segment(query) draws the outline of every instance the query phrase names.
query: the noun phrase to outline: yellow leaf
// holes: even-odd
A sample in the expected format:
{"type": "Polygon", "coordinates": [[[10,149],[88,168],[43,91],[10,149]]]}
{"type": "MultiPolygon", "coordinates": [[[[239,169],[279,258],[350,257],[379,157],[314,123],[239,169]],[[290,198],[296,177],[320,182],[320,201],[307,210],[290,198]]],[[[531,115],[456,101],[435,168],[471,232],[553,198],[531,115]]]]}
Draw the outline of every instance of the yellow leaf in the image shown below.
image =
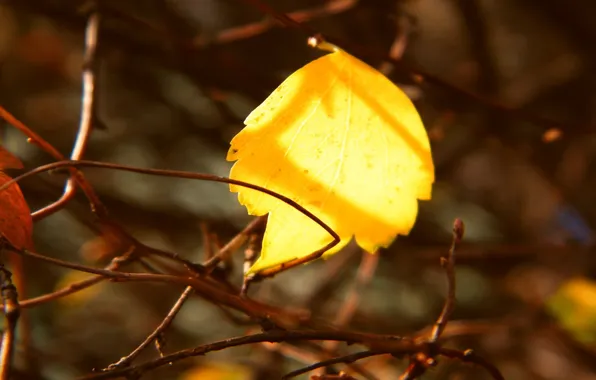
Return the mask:
{"type": "MultiPolygon", "coordinates": [[[[378,71],[343,51],[337,49],[294,72],[258,107],[245,120],[246,127],[233,139],[226,159],[236,162],[231,170],[231,178],[262,186],[292,199],[321,219],[338,233],[342,241],[324,256],[333,254],[346,245],[353,236],[361,247],[371,253],[392,243],[397,234],[409,234],[418,213],[417,199],[430,200],[434,171],[428,137],[418,113],[409,98],[396,86],[378,71]]],[[[290,206],[268,195],[231,184],[230,190],[239,194],[239,200],[251,215],[269,214],[261,255],[249,272],[254,273],[306,256],[332,242],[332,237],[316,223],[290,206]]]]}
{"type": "Polygon", "coordinates": [[[571,279],[563,284],[554,295],[549,298],[546,303],[547,310],[559,321],[560,325],[564,328],[579,341],[588,344],[593,344],[596,340],[596,283],[588,279],[581,277],[577,277],[571,279]]]}

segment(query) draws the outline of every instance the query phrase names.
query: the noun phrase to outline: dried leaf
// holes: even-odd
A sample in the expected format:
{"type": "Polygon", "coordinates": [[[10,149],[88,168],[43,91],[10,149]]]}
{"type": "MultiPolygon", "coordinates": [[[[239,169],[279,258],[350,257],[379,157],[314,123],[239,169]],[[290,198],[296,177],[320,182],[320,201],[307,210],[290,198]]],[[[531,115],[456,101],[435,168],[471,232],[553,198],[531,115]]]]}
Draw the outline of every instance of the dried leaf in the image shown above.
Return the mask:
{"type": "Polygon", "coordinates": [[[4,147],[0,146],[0,170],[11,169],[22,169],[24,166],[20,159],[4,148],[4,147]]]}
{"type": "MultiPolygon", "coordinates": [[[[33,249],[33,238],[32,240],[33,224],[29,207],[25,200],[18,184],[13,184],[6,189],[0,192],[0,232],[10,243],[19,248],[33,249]]],[[[4,173],[0,172],[0,186],[11,180],[9,176],[4,173]]]]}

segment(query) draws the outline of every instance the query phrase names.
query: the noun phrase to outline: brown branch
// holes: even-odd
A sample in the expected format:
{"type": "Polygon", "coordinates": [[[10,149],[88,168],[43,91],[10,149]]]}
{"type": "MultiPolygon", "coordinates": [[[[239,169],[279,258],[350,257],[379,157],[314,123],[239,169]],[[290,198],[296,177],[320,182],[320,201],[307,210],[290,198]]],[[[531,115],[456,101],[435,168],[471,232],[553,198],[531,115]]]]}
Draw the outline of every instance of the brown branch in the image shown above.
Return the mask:
{"type": "Polygon", "coordinates": [[[455,292],[456,288],[455,269],[455,249],[462,239],[464,234],[464,223],[458,218],[454,221],[453,228],[453,233],[452,242],[447,257],[441,257],[441,266],[445,269],[448,285],[447,294],[443,308],[433,327],[430,337],[427,341],[428,345],[426,350],[417,352],[416,354],[410,356],[409,365],[400,377],[400,380],[410,380],[415,379],[423,375],[427,369],[437,364],[436,357],[442,348],[438,343],[441,336],[449,321],[455,306],[456,296],[455,292]]]}
{"type": "Polygon", "coordinates": [[[192,286],[198,295],[209,301],[241,311],[255,320],[270,320],[274,325],[289,328],[297,326],[309,319],[309,313],[302,311],[288,311],[238,296],[238,290],[233,293],[223,286],[210,280],[202,278],[160,274],[121,272],[106,270],[68,262],[11,246],[9,242],[5,241],[18,254],[48,263],[70,269],[103,276],[114,281],[125,282],[157,282],[175,284],[186,286],[192,286]]]}
{"type": "Polygon", "coordinates": [[[101,226],[107,229],[125,243],[125,244],[135,246],[136,250],[140,256],[153,256],[167,259],[178,263],[182,265],[192,273],[197,275],[206,273],[201,264],[196,264],[179,256],[178,254],[151,247],[144,244],[131,235],[121,226],[108,219],[100,220],[101,226]]]}
{"type": "Polygon", "coordinates": [[[378,343],[391,347],[391,352],[400,353],[413,352],[419,348],[418,344],[410,340],[401,339],[397,340],[393,337],[387,336],[379,336],[343,331],[326,331],[306,330],[302,331],[282,330],[272,330],[263,333],[227,339],[189,349],[179,351],[136,366],[82,377],[80,380],[95,380],[122,377],[127,376],[131,377],[138,376],[150,370],[178,361],[192,357],[204,355],[211,352],[244,345],[267,342],[276,343],[282,342],[336,340],[352,344],[356,343],[368,345],[378,343]]]}
{"type": "MultiPolygon", "coordinates": [[[[71,156],[72,161],[82,158],[91,132],[94,107],[95,87],[95,77],[93,69],[97,44],[97,37],[99,26],[99,16],[96,12],[89,17],[87,26],[85,42],[85,66],[83,70],[83,89],[81,117],[78,132],[71,156]]],[[[82,189],[89,201],[92,211],[100,217],[105,217],[107,212],[94,190],[79,171],[74,168],[69,168],[71,176],[62,196],[56,201],[32,214],[34,222],[48,216],[62,208],[74,197],[77,185],[82,189]]],[[[43,138],[32,130],[2,107],[0,105],[0,117],[19,130],[28,137],[28,141],[35,144],[55,159],[60,161],[67,158],[43,138]]]]}
{"type": "MultiPolygon", "coordinates": [[[[2,118],[8,123],[20,131],[28,137],[28,141],[35,144],[55,159],[61,161],[67,158],[48,142],[16,118],[0,105],[0,117],[2,118]]],[[[78,185],[83,191],[88,199],[92,210],[99,216],[104,216],[108,213],[93,189],[80,172],[73,168],[74,169],[70,169],[71,175],[73,175],[78,185]]],[[[34,212],[32,216],[34,221],[39,220],[39,217],[34,212]]]]}
{"type": "Polygon", "coordinates": [[[16,336],[16,331],[20,313],[17,290],[11,281],[12,274],[0,263],[0,272],[1,294],[3,303],[4,321],[4,330],[2,334],[2,341],[0,347],[0,380],[7,380],[11,378],[12,362],[14,351],[16,336]]]}
{"type": "Polygon", "coordinates": [[[456,287],[455,272],[455,251],[457,246],[462,240],[464,233],[464,225],[462,220],[458,218],[454,221],[453,228],[453,234],[451,246],[446,257],[441,257],[441,264],[444,269],[445,270],[448,282],[448,290],[446,299],[441,313],[436,321],[431,335],[430,342],[437,342],[445,328],[451,316],[455,306],[456,287]]]}
{"type": "MultiPolygon", "coordinates": [[[[74,145],[70,157],[71,160],[79,160],[83,157],[92,129],[95,116],[95,84],[96,80],[94,71],[97,46],[97,40],[100,22],[100,17],[99,13],[95,11],[89,16],[85,36],[85,48],[82,79],[83,83],[82,92],[83,90],[81,113],[79,127],[74,145]]],[[[35,220],[40,220],[64,208],[66,204],[72,200],[76,194],[77,182],[76,178],[72,174],[68,180],[62,195],[58,200],[33,213],[32,216],[35,220]]],[[[96,210],[105,215],[103,208],[96,210]]]]}
{"type": "MultiPolygon", "coordinates": [[[[172,362],[218,350],[245,344],[268,342],[287,342],[307,340],[338,340],[351,344],[358,343],[378,352],[390,353],[395,356],[408,355],[417,359],[419,371],[409,371],[407,376],[402,379],[411,379],[416,376],[409,376],[420,372],[422,363],[432,366],[435,362],[432,356],[439,355],[450,357],[462,357],[462,360],[484,366],[492,375],[496,369],[469,351],[462,352],[443,349],[424,339],[413,340],[389,335],[368,334],[348,331],[320,331],[312,330],[296,331],[280,329],[272,329],[266,333],[234,338],[174,353],[137,366],[114,370],[86,377],[86,379],[112,378],[125,375],[129,376],[136,375],[172,362]]],[[[201,296],[215,303],[237,309],[254,318],[266,319],[283,328],[294,328],[304,316],[289,313],[261,303],[242,298],[235,294],[229,294],[211,283],[199,278],[155,274],[115,272],[66,262],[25,250],[16,250],[22,255],[72,269],[100,275],[119,281],[145,281],[162,282],[190,286],[201,296]]],[[[503,377],[494,377],[499,380],[503,377]]]]}

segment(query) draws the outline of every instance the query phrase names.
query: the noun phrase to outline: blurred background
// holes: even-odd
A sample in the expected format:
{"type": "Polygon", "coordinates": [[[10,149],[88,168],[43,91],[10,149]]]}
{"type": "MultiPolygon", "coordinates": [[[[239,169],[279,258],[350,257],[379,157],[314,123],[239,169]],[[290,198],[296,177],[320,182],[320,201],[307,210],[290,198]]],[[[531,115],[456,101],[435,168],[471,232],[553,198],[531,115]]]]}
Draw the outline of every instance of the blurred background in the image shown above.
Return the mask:
{"type": "MultiPolygon", "coordinates": [[[[358,56],[386,74],[415,101],[431,138],[437,178],[431,202],[421,202],[421,213],[413,232],[373,259],[351,246],[333,258],[289,271],[254,288],[256,298],[278,305],[310,309],[315,317],[334,322],[347,299],[357,293],[358,307],[342,324],[354,330],[410,335],[432,323],[440,311],[447,287],[438,259],[449,247],[453,218],[460,217],[466,224],[465,242],[457,252],[457,305],[448,346],[474,349],[502,370],[506,379],[596,380],[596,265],[593,227],[596,222],[596,137],[596,2],[589,0],[269,0],[275,10],[288,12],[318,31],[346,42],[344,49],[355,54],[364,48],[378,56],[358,56]],[[407,67],[393,66],[377,59],[385,55],[403,59],[407,67]],[[489,107],[481,98],[495,99],[489,107]],[[457,88],[478,94],[469,97],[457,88]]],[[[303,32],[283,28],[242,0],[101,0],[98,51],[93,69],[97,77],[94,128],[85,158],[151,168],[165,168],[226,175],[231,165],[225,159],[230,140],[243,126],[242,120],[288,75],[323,53],[308,47],[303,32]]],[[[75,0],[1,0],[0,5],[0,104],[68,156],[79,125],[85,28],[92,2],[75,0]]],[[[26,355],[17,349],[18,360],[35,364],[24,378],[68,379],[111,364],[134,349],[160,322],[182,290],[162,284],[105,283],[84,292],[30,310],[32,343],[26,355]]],[[[201,223],[224,243],[251,220],[225,185],[94,169],[85,170],[115,220],[139,241],[198,262],[204,259],[201,223]]],[[[145,379],[273,379],[316,360],[297,349],[259,345],[217,352],[145,374],[145,379]]],[[[93,216],[81,195],[65,209],[35,224],[35,248],[46,255],[91,265],[104,265],[121,247],[92,227],[93,216]]],[[[166,335],[166,353],[245,333],[248,327],[238,326],[214,306],[196,296],[188,300],[166,335]]],[[[28,298],[47,293],[86,276],[27,260],[28,298]]],[[[33,211],[60,197],[65,176],[42,174],[20,185],[33,211]]],[[[52,160],[9,125],[0,123],[3,145],[22,159],[28,170],[52,160]]],[[[488,379],[483,369],[444,359],[424,379],[488,379]]],[[[396,379],[407,363],[381,356],[360,363],[379,379],[396,379]]],[[[230,280],[240,284],[242,254],[230,280]]],[[[141,361],[158,355],[149,349],[141,361]]]]}

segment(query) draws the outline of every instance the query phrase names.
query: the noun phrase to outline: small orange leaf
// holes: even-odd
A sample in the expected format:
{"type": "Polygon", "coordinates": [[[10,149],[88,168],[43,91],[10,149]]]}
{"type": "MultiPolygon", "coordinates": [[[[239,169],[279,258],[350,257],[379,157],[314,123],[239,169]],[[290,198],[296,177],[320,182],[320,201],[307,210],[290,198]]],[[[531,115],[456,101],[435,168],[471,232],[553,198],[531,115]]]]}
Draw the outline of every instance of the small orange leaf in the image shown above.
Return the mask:
{"type": "Polygon", "coordinates": [[[542,138],[543,142],[546,143],[550,143],[559,140],[562,136],[562,132],[560,129],[556,128],[551,128],[549,129],[543,133],[542,138]]]}
{"type": "Polygon", "coordinates": [[[5,147],[0,146],[0,170],[9,169],[21,169],[24,167],[20,159],[4,148],[5,147]]]}
{"type": "MultiPolygon", "coordinates": [[[[18,248],[22,248],[33,249],[33,241],[32,237],[33,225],[29,207],[25,200],[20,188],[17,184],[13,184],[6,189],[0,192],[0,233],[13,245],[18,248]]],[[[4,173],[0,172],[0,186],[11,180],[9,176],[4,173]]]]}
{"type": "Polygon", "coordinates": [[[199,380],[203,379],[218,380],[249,380],[253,377],[249,368],[243,365],[230,363],[218,363],[213,362],[209,363],[206,363],[193,368],[182,374],[179,380],[199,380]]]}

